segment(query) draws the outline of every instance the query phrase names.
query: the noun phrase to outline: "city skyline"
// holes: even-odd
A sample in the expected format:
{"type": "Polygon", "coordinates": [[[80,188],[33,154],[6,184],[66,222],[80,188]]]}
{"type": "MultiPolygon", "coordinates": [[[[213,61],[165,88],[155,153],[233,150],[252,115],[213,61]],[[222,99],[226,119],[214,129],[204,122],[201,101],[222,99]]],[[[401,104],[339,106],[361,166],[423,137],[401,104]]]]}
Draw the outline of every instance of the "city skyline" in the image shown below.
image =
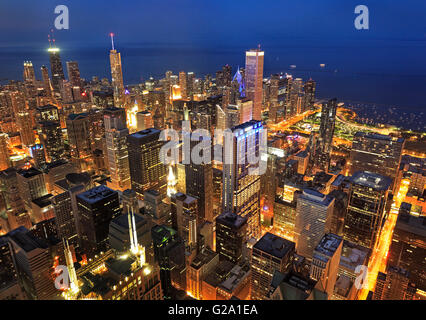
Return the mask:
{"type": "MultiPolygon", "coordinates": [[[[184,0],[175,11],[167,3],[128,1],[128,7],[115,5],[95,14],[91,3],[59,42],[56,37],[63,32],[50,28],[39,58],[32,59],[25,36],[21,39],[26,57],[18,64],[4,62],[21,59],[20,55],[7,56],[0,42],[0,64],[19,76],[13,79],[0,77],[0,300],[162,300],[166,303],[177,301],[168,314],[217,313],[217,304],[210,311],[202,308],[207,301],[230,300],[230,310],[247,300],[245,307],[233,314],[252,314],[264,301],[319,300],[426,300],[426,123],[423,119],[423,88],[426,82],[424,63],[411,59],[407,67],[394,62],[422,54],[399,55],[421,43],[416,22],[392,34],[409,44],[401,50],[381,44],[356,49],[357,44],[389,37],[393,26],[383,24],[383,15],[374,13],[382,3],[361,6],[351,7],[351,31],[345,23],[316,50],[312,50],[337,22],[347,21],[349,5],[328,0],[320,3],[308,0],[304,4],[272,2],[267,6],[251,0],[238,12],[243,15],[258,10],[257,18],[229,32],[230,12],[239,8],[238,3],[194,4],[192,0],[184,0]],[[201,59],[195,59],[191,50],[176,50],[181,44],[166,46],[155,64],[140,58],[144,53],[124,45],[133,35],[123,36],[123,17],[129,25],[137,9],[143,9],[158,28],[147,35],[163,42],[161,34],[176,24],[174,40],[189,40],[201,59]],[[76,22],[84,22],[91,11],[93,22],[111,16],[109,25],[99,24],[80,39],[82,48],[87,39],[98,39],[105,29],[111,29],[103,40],[109,45],[100,51],[95,45],[91,56],[78,46],[67,52],[75,40],[73,35],[84,32],[76,22]],[[297,13],[287,19],[299,31],[292,34],[302,45],[297,49],[280,41],[289,35],[276,28],[284,24],[272,19],[270,24],[260,27],[266,17],[276,18],[283,7],[295,13],[306,8],[305,22],[297,25],[297,13]],[[222,52],[228,40],[217,41],[218,34],[233,36],[234,32],[243,36],[222,52]],[[217,48],[207,53],[196,37],[213,30],[205,40],[217,48]],[[367,97],[383,102],[387,109],[361,102],[367,97]],[[182,301],[198,301],[200,309],[184,309],[182,301]],[[218,12],[224,15],[222,26],[203,19],[217,17],[218,12]],[[148,78],[139,75],[160,67],[162,71],[148,78]],[[375,60],[385,51],[391,52],[376,65],[375,60]],[[356,39],[351,45],[339,48],[339,43],[356,39]],[[411,27],[417,30],[410,39],[406,34],[411,27]],[[298,59],[280,62],[280,58],[292,56],[298,59]],[[274,48],[289,52],[281,57],[274,48]],[[399,82],[417,78],[397,88],[399,82]],[[199,21],[199,29],[187,30],[199,21]],[[399,110],[386,101],[401,105],[399,110]],[[327,13],[328,20],[324,23],[322,13],[327,13]]],[[[78,2],[60,8],[73,11],[82,4],[78,2]]],[[[2,5],[16,17],[16,6],[2,5]]],[[[389,4],[387,16],[398,8],[389,4]]],[[[155,49],[144,56],[156,56],[155,49]]],[[[410,10],[399,12],[406,17],[410,10]]],[[[15,33],[24,32],[20,25],[15,33]]]]}

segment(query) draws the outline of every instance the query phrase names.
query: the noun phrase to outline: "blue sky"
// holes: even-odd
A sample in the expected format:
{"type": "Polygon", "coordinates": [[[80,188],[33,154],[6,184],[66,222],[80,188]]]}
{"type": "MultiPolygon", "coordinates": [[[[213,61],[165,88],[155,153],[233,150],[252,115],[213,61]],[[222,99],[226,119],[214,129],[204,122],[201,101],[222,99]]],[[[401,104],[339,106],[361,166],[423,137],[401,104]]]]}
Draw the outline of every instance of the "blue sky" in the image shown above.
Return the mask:
{"type": "Polygon", "coordinates": [[[220,0],[216,1],[198,0],[126,0],[122,1],[100,0],[1,0],[0,5],[0,46],[21,45],[46,42],[47,34],[55,18],[54,7],[63,3],[68,6],[70,11],[70,30],[56,31],[56,38],[63,43],[102,43],[111,31],[115,32],[119,41],[126,43],[173,43],[212,44],[224,45],[236,43],[240,44],[251,43],[254,47],[257,43],[285,41],[285,39],[297,37],[337,42],[360,41],[367,39],[394,39],[408,41],[426,41],[426,0],[402,0],[398,1],[382,0],[306,0],[302,1],[274,0],[220,0]],[[368,5],[370,12],[370,31],[356,31],[353,22],[355,17],[354,8],[360,4],[368,5]]]}

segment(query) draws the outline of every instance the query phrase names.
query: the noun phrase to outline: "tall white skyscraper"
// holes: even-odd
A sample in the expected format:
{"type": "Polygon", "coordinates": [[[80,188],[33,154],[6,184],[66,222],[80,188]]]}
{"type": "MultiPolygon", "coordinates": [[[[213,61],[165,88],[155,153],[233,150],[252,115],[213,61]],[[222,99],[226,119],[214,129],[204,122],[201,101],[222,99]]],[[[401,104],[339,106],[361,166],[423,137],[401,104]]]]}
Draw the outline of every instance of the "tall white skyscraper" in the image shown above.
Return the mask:
{"type": "Polygon", "coordinates": [[[329,228],[330,217],[334,208],[334,198],[311,189],[305,189],[302,194],[298,197],[297,203],[295,228],[296,248],[297,253],[303,256],[309,260],[312,260],[314,250],[322,238],[329,228]]]}

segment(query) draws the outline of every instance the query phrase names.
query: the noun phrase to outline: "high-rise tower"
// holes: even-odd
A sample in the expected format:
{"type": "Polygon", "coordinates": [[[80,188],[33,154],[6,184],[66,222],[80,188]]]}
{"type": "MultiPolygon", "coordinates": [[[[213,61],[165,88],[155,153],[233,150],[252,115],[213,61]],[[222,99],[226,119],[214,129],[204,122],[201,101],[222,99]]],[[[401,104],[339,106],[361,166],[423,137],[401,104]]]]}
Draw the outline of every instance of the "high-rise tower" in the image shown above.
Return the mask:
{"type": "Polygon", "coordinates": [[[115,34],[111,33],[112,48],[110,51],[110,63],[111,67],[112,83],[114,95],[114,103],[116,107],[124,107],[124,86],[122,70],[121,58],[121,54],[115,49],[114,44],[114,35],[115,34]]]}
{"type": "Polygon", "coordinates": [[[262,107],[263,78],[264,52],[259,49],[252,49],[246,52],[246,62],[245,75],[246,89],[247,97],[253,101],[253,120],[261,121],[262,107]]]}

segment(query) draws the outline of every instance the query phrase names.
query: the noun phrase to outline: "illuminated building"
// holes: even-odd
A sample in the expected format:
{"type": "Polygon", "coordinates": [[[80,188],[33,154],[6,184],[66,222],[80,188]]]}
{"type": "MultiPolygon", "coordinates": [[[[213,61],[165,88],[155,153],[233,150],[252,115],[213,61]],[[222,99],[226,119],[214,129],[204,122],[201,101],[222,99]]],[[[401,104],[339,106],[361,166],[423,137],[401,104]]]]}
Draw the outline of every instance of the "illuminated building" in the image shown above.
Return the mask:
{"type": "Polygon", "coordinates": [[[276,232],[287,239],[294,239],[295,235],[294,235],[296,219],[297,197],[300,193],[294,191],[299,190],[286,184],[285,188],[287,195],[276,196],[273,209],[274,215],[273,226],[276,232]]]}
{"type": "Polygon", "coordinates": [[[186,72],[182,71],[179,74],[179,84],[181,91],[181,95],[182,99],[188,99],[188,85],[187,87],[188,81],[186,72]]]}
{"type": "Polygon", "coordinates": [[[33,65],[31,61],[25,61],[24,64],[23,78],[24,82],[29,82],[33,84],[35,84],[36,80],[35,73],[33,65]]]}
{"type": "Polygon", "coordinates": [[[19,283],[18,272],[14,255],[13,249],[9,239],[5,235],[0,238],[0,262],[1,260],[0,269],[0,300],[21,300],[25,299],[19,283]]]}
{"type": "Polygon", "coordinates": [[[171,202],[172,228],[176,230],[180,238],[182,238],[185,243],[185,247],[189,253],[197,249],[198,234],[197,231],[199,227],[198,220],[199,216],[198,209],[198,203],[197,199],[188,195],[180,193],[177,193],[171,196],[171,202]]]}
{"type": "MultiPolygon", "coordinates": [[[[78,63],[77,61],[69,61],[65,63],[67,67],[68,77],[70,82],[73,87],[77,87],[81,89],[82,88],[80,74],[78,63]]],[[[75,97],[74,97],[75,99],[77,98],[75,97]]]]}
{"type": "Polygon", "coordinates": [[[314,152],[311,152],[311,156],[313,157],[314,167],[318,169],[323,171],[328,172],[330,164],[330,159],[331,155],[333,138],[335,129],[336,114],[337,108],[337,99],[332,99],[327,103],[322,105],[321,116],[321,122],[320,126],[318,139],[315,150],[314,152]]]}
{"type": "Polygon", "coordinates": [[[271,285],[271,289],[269,294],[270,300],[327,300],[327,294],[320,288],[318,288],[318,283],[315,281],[293,271],[283,273],[277,270],[274,274],[271,285]]]}
{"type": "Polygon", "coordinates": [[[89,269],[78,277],[82,283],[81,290],[81,297],[84,299],[109,300],[163,300],[163,296],[158,266],[146,264],[140,267],[137,259],[132,256],[125,256],[121,257],[110,257],[103,262],[98,268],[89,269]]]}
{"type": "Polygon", "coordinates": [[[62,159],[57,161],[53,162],[47,164],[43,172],[44,174],[45,182],[48,193],[53,193],[54,187],[55,182],[60,180],[65,179],[68,174],[76,173],[76,168],[66,160],[62,159]]]}
{"type": "Polygon", "coordinates": [[[216,217],[216,252],[219,254],[220,260],[227,260],[233,263],[239,263],[243,258],[245,244],[246,246],[247,230],[247,219],[231,212],[226,212],[216,217]]]}
{"type": "Polygon", "coordinates": [[[153,263],[153,253],[151,233],[149,221],[143,216],[134,212],[128,211],[130,212],[124,211],[125,213],[111,220],[109,227],[109,243],[112,249],[114,249],[117,253],[124,254],[129,251],[133,254],[137,255],[143,251],[145,251],[145,262],[150,264],[153,263]]]}
{"type": "Polygon", "coordinates": [[[79,224],[78,233],[80,243],[83,250],[88,256],[93,256],[101,251],[106,251],[109,245],[108,241],[109,227],[110,221],[120,214],[120,206],[118,193],[102,185],[79,194],[76,196],[78,211],[78,220],[79,224]]]}
{"type": "Polygon", "coordinates": [[[244,78],[243,74],[240,70],[240,68],[238,68],[237,71],[234,76],[232,82],[236,87],[236,91],[238,92],[237,96],[235,99],[239,97],[246,97],[246,87],[244,78]]]}
{"type": "Polygon", "coordinates": [[[387,214],[388,198],[388,194],[391,183],[391,178],[370,172],[358,171],[352,177],[352,182],[349,194],[347,212],[345,218],[344,239],[368,248],[373,248],[377,239],[380,235],[384,220],[387,214]]]}
{"type": "Polygon", "coordinates": [[[160,268],[160,277],[165,298],[171,298],[173,290],[172,288],[173,284],[178,288],[186,290],[186,277],[185,254],[185,247],[182,239],[178,237],[177,232],[173,229],[163,225],[155,225],[151,230],[154,250],[155,259],[160,268]]]}
{"type": "Polygon", "coordinates": [[[54,187],[54,196],[52,200],[54,208],[57,233],[60,239],[64,238],[68,240],[68,242],[75,246],[78,246],[78,232],[79,224],[77,220],[78,216],[78,210],[76,197],[79,193],[87,191],[90,188],[91,184],[90,176],[86,173],[70,173],[72,174],[67,174],[65,178],[55,182],[54,187]]]}
{"type": "Polygon", "coordinates": [[[340,236],[344,235],[343,234],[344,224],[344,220],[346,213],[348,199],[348,195],[346,192],[339,190],[333,190],[328,194],[335,199],[333,212],[331,217],[330,226],[330,232],[340,236]]]}
{"type": "Polygon", "coordinates": [[[169,165],[169,171],[167,179],[167,196],[170,197],[177,193],[176,187],[177,183],[173,170],[173,166],[171,165],[169,165]]]}
{"type": "Polygon", "coordinates": [[[390,265],[405,269],[409,272],[409,276],[410,282],[414,283],[420,290],[426,291],[426,279],[424,273],[426,269],[426,262],[424,258],[426,257],[426,219],[424,215],[420,215],[414,211],[416,211],[413,205],[406,203],[402,203],[400,209],[395,228],[393,233],[392,242],[389,251],[388,265],[390,265]]]}
{"type": "Polygon", "coordinates": [[[55,46],[55,43],[54,46],[49,48],[48,50],[50,59],[50,65],[52,77],[52,84],[54,91],[59,92],[60,85],[61,81],[65,80],[62,63],[60,55],[60,49],[55,46]]]}
{"type": "Polygon", "coordinates": [[[10,167],[9,149],[8,146],[7,142],[8,140],[8,136],[6,133],[0,132],[0,170],[5,170],[10,167]]]}
{"type": "Polygon", "coordinates": [[[224,148],[231,148],[232,150],[228,156],[225,149],[225,157],[229,157],[225,162],[223,166],[223,199],[222,208],[224,212],[233,212],[244,217],[248,217],[248,233],[249,237],[258,237],[260,232],[260,176],[254,172],[249,173],[250,170],[256,170],[260,165],[260,157],[258,163],[249,163],[248,154],[255,155],[260,153],[261,131],[263,128],[261,122],[253,120],[232,128],[233,135],[232,140],[232,145],[224,148]]]}
{"type": "Polygon", "coordinates": [[[203,299],[202,294],[202,285],[204,280],[214,269],[218,265],[219,261],[219,255],[207,248],[197,255],[192,262],[187,268],[187,288],[186,290],[189,296],[193,297],[194,299],[201,300],[203,299]]]}
{"type": "Polygon", "coordinates": [[[295,243],[274,235],[270,233],[266,233],[254,246],[252,250],[251,267],[252,272],[251,279],[251,300],[268,300],[269,292],[275,270],[283,273],[287,271],[292,263],[295,250],[295,243]]]}
{"type": "Polygon", "coordinates": [[[111,177],[111,183],[109,183],[109,187],[115,190],[123,191],[130,188],[129,153],[126,143],[126,139],[129,134],[129,131],[126,126],[126,111],[122,108],[113,107],[105,109],[104,114],[105,136],[106,144],[108,169],[111,177]]]}
{"type": "Polygon", "coordinates": [[[136,192],[135,191],[131,189],[126,189],[128,190],[123,191],[121,195],[121,199],[123,211],[125,213],[129,212],[133,212],[138,215],[140,211],[139,207],[139,203],[136,192]]]}
{"type": "Polygon", "coordinates": [[[91,151],[90,122],[89,115],[86,113],[81,113],[79,114],[73,114],[69,115],[66,121],[67,133],[71,151],[71,161],[76,164],[76,168],[77,167],[84,171],[88,169],[90,158],[92,155],[91,151]]]}
{"type": "Polygon", "coordinates": [[[113,40],[114,34],[111,33],[112,48],[110,51],[110,64],[111,68],[112,84],[114,95],[114,107],[124,107],[125,101],[125,96],[123,76],[122,72],[121,55],[114,47],[114,42],[113,40]]]}
{"type": "Polygon", "coordinates": [[[150,217],[151,217],[153,223],[159,225],[165,225],[169,227],[172,225],[170,209],[170,205],[164,202],[163,201],[164,195],[160,194],[157,190],[148,190],[144,192],[144,213],[150,217]]]}
{"type": "Polygon", "coordinates": [[[46,153],[46,158],[50,161],[48,162],[53,162],[61,159],[64,157],[65,151],[62,132],[61,127],[59,121],[40,121],[39,124],[40,131],[39,136],[41,144],[44,146],[46,153]]]}
{"type": "Polygon", "coordinates": [[[64,251],[69,278],[69,291],[74,295],[79,291],[77,275],[74,266],[74,262],[71,250],[70,249],[69,244],[67,239],[63,239],[64,251]]]}
{"type": "Polygon", "coordinates": [[[34,145],[35,141],[35,136],[33,131],[31,115],[27,112],[21,112],[16,114],[15,115],[17,124],[21,138],[21,143],[26,146],[30,146],[34,145]]]}
{"type": "Polygon", "coordinates": [[[393,190],[395,181],[397,177],[398,171],[400,165],[402,152],[406,141],[402,138],[398,138],[372,133],[357,132],[354,136],[354,138],[350,155],[350,161],[351,165],[350,174],[353,174],[357,171],[368,171],[383,175],[392,178],[392,183],[390,189],[393,190]]]}
{"type": "MultiPolygon", "coordinates": [[[[213,170],[211,162],[207,163],[195,164],[192,160],[190,164],[185,165],[185,188],[187,194],[197,198],[198,204],[199,221],[202,223],[206,221],[212,223],[214,219],[213,214],[213,170]]],[[[198,143],[199,141],[206,140],[202,143],[208,143],[209,147],[211,143],[210,138],[203,137],[198,141],[194,142],[198,143]]],[[[205,153],[211,154],[210,149],[204,149],[200,154],[200,156],[205,153]]],[[[194,143],[193,141],[191,144],[191,151],[195,147],[194,143]]],[[[211,248],[212,244],[210,244],[211,248]]]]}
{"type": "Polygon", "coordinates": [[[51,82],[49,76],[48,70],[46,66],[42,66],[41,69],[42,78],[43,82],[43,86],[47,97],[51,97],[52,95],[52,87],[51,82]]]}
{"type": "Polygon", "coordinates": [[[259,49],[253,49],[246,52],[245,80],[246,86],[246,93],[248,98],[253,101],[253,111],[252,116],[253,120],[261,120],[262,111],[263,77],[264,56],[264,52],[259,49]]]}
{"type": "Polygon", "coordinates": [[[61,292],[56,289],[51,277],[50,272],[52,265],[52,254],[47,243],[43,240],[36,237],[24,227],[20,227],[7,234],[11,241],[15,256],[17,265],[20,272],[20,278],[23,283],[23,287],[29,299],[34,300],[51,300],[61,292]]]}
{"type": "Polygon", "coordinates": [[[330,219],[334,206],[334,198],[311,189],[304,189],[302,194],[297,199],[296,219],[295,226],[296,247],[297,253],[301,255],[310,261],[312,260],[315,248],[330,227],[330,219]]]}
{"type": "Polygon", "coordinates": [[[17,179],[19,190],[21,197],[24,201],[26,209],[30,211],[31,209],[31,201],[41,197],[47,194],[44,177],[42,172],[34,168],[29,169],[22,169],[17,172],[17,179]]]}
{"type": "Polygon", "coordinates": [[[304,85],[304,103],[303,101],[304,109],[301,111],[304,112],[310,109],[314,108],[315,96],[316,87],[316,83],[314,80],[310,79],[311,80],[306,81],[304,85]]]}
{"type": "Polygon", "coordinates": [[[144,111],[136,113],[136,118],[137,130],[140,131],[141,131],[154,127],[152,115],[150,112],[146,111],[144,111]]]}
{"type": "Polygon", "coordinates": [[[334,291],[335,283],[336,282],[339,268],[339,263],[343,245],[343,238],[337,235],[330,233],[324,235],[314,250],[312,261],[310,268],[310,277],[320,283],[320,287],[327,293],[328,297],[332,296],[334,291]]]}
{"type": "Polygon", "coordinates": [[[416,290],[415,286],[411,282],[410,284],[409,273],[407,270],[392,266],[388,266],[386,272],[387,273],[379,272],[377,279],[375,288],[373,296],[373,300],[412,300],[415,294],[416,290]]]}
{"type": "Polygon", "coordinates": [[[142,198],[144,192],[150,189],[154,189],[165,195],[167,190],[167,172],[166,165],[161,162],[160,155],[160,151],[165,142],[160,140],[160,130],[152,128],[146,130],[137,132],[132,134],[127,137],[127,144],[129,155],[130,173],[132,190],[135,190],[139,197],[142,198]]]}
{"type": "Polygon", "coordinates": [[[250,266],[246,263],[238,265],[239,264],[233,264],[228,261],[221,261],[211,274],[207,275],[202,284],[202,296],[203,300],[232,300],[233,296],[241,300],[247,300],[249,295],[250,281],[250,266]]]}
{"type": "Polygon", "coordinates": [[[301,107],[299,104],[301,100],[300,99],[301,95],[303,95],[303,82],[301,78],[295,78],[291,83],[290,89],[289,92],[289,102],[287,116],[291,117],[301,113],[301,107]]]}

